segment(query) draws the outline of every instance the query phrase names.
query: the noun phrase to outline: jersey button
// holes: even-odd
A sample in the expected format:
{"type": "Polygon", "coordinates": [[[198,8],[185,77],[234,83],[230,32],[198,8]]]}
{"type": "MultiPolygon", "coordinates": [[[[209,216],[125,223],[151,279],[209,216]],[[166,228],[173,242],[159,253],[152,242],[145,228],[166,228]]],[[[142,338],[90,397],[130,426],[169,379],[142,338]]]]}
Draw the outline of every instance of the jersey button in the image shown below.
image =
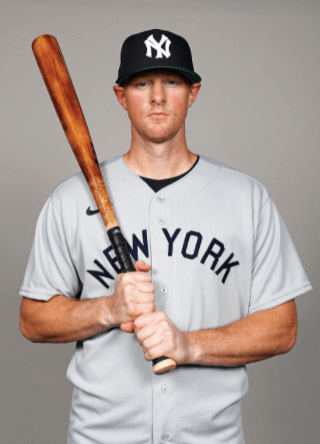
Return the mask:
{"type": "Polygon", "coordinates": [[[165,395],[168,391],[168,387],[164,385],[164,386],[161,387],[161,390],[165,395]]]}
{"type": "Polygon", "coordinates": [[[164,442],[167,442],[169,439],[169,435],[165,434],[163,434],[162,437],[161,437],[164,442]]]}
{"type": "Polygon", "coordinates": [[[158,221],[159,224],[162,225],[165,223],[165,220],[161,218],[159,218],[158,221]]]}
{"type": "Polygon", "coordinates": [[[163,203],[163,202],[165,199],[159,196],[156,198],[157,202],[162,203],[163,203]]]}
{"type": "Polygon", "coordinates": [[[160,291],[163,295],[167,294],[168,290],[167,287],[163,286],[164,287],[161,287],[160,291]]]}

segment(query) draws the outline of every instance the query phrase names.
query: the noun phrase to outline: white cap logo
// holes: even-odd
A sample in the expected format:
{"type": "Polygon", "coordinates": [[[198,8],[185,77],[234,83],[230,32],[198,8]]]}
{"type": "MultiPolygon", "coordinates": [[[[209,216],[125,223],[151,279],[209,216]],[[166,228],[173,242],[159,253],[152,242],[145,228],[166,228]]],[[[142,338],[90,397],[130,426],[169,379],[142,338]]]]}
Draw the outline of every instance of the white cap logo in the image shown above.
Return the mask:
{"type": "Polygon", "coordinates": [[[171,42],[168,38],[162,34],[161,41],[157,42],[154,38],[152,34],[151,34],[145,42],[144,42],[147,48],[147,51],[146,56],[148,57],[152,57],[152,53],[151,48],[153,48],[158,51],[157,52],[156,58],[161,58],[164,56],[163,55],[167,58],[171,56],[169,49],[171,42]],[[165,42],[165,49],[162,48],[162,46],[165,42]]]}

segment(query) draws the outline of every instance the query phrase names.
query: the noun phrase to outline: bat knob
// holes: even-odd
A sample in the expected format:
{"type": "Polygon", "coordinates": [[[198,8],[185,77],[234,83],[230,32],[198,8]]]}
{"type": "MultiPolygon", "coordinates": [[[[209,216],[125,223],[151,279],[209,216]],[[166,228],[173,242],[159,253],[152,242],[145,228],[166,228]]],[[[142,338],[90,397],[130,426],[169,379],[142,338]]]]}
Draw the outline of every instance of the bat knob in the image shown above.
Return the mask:
{"type": "Polygon", "coordinates": [[[177,364],[174,360],[170,358],[163,357],[153,361],[153,370],[154,374],[159,375],[167,373],[171,371],[175,368],[177,364]]]}

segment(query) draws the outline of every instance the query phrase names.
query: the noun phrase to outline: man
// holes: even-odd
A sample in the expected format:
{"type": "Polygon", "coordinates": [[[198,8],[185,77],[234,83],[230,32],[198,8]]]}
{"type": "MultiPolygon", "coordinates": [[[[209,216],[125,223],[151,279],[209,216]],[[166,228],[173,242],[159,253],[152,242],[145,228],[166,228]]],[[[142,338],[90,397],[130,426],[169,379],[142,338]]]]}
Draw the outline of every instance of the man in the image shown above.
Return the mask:
{"type": "Polygon", "coordinates": [[[68,369],[67,378],[74,386],[68,437],[68,444],[144,444],[168,442],[190,444],[244,444],[240,407],[241,399],[247,390],[246,364],[288,352],[295,343],[297,331],[296,297],[312,289],[284,223],[265,187],[256,180],[220,163],[192,153],[187,147],[185,135],[185,119],[200,90],[200,76],[194,72],[189,45],[183,38],[170,32],[155,29],[131,36],[123,43],[119,75],[113,90],[131,122],[131,148],[126,154],[104,162],[101,166],[119,222],[136,264],[136,273],[121,274],[103,225],[82,174],[77,174],[56,188],[43,208],[38,221],[35,238],[21,291],[21,332],[33,342],[76,342],[76,349],[68,369]],[[152,370],[152,360],[163,356],[171,358],[178,364],[174,371],[157,377],[152,370]]]}

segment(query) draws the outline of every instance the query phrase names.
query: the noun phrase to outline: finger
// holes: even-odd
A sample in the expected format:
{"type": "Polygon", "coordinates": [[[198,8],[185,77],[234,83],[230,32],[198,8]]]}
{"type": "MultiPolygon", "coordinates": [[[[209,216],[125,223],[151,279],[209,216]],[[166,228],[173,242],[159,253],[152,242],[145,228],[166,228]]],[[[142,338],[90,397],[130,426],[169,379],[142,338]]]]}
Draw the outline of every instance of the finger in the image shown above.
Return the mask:
{"type": "Polygon", "coordinates": [[[139,330],[149,324],[154,323],[155,325],[155,317],[156,313],[152,313],[145,313],[140,315],[142,316],[139,316],[133,321],[135,330],[139,330]]]}
{"type": "Polygon", "coordinates": [[[155,287],[153,283],[149,282],[139,282],[138,285],[138,290],[143,293],[149,293],[153,294],[155,291],[155,287]]]}
{"type": "Polygon", "coordinates": [[[150,303],[141,303],[137,304],[135,311],[136,311],[136,315],[140,317],[141,315],[155,312],[156,310],[156,305],[152,302],[148,302],[150,303]]]}
{"type": "Polygon", "coordinates": [[[163,342],[163,338],[161,336],[158,331],[153,328],[149,328],[149,325],[136,333],[136,331],[135,331],[138,341],[142,348],[144,353],[148,351],[150,349],[158,345],[162,342],[163,342]]]}
{"type": "Polygon", "coordinates": [[[145,272],[138,271],[134,273],[132,273],[132,276],[136,282],[151,282],[152,280],[152,276],[150,274],[145,272]]]}
{"type": "Polygon", "coordinates": [[[157,317],[156,312],[152,312],[148,313],[144,313],[135,318],[134,323],[134,330],[139,341],[140,342],[144,341],[147,338],[155,334],[162,334],[164,330],[164,326],[157,322],[157,317]]]}
{"type": "Polygon", "coordinates": [[[140,260],[138,260],[135,264],[134,266],[137,272],[138,271],[144,271],[144,272],[148,271],[152,268],[151,265],[146,264],[144,261],[140,260]]]}
{"type": "Polygon", "coordinates": [[[147,361],[151,361],[160,357],[165,356],[169,358],[170,356],[170,354],[166,348],[165,344],[162,341],[161,343],[150,349],[144,353],[144,356],[147,361]]]}
{"type": "Polygon", "coordinates": [[[138,293],[135,297],[134,299],[134,303],[138,305],[136,306],[139,306],[139,304],[150,304],[154,303],[155,299],[154,294],[152,293],[138,293]]]}
{"type": "Polygon", "coordinates": [[[129,321],[131,322],[123,323],[121,324],[120,327],[121,330],[127,333],[133,333],[134,331],[134,325],[133,321],[129,321]]]}

